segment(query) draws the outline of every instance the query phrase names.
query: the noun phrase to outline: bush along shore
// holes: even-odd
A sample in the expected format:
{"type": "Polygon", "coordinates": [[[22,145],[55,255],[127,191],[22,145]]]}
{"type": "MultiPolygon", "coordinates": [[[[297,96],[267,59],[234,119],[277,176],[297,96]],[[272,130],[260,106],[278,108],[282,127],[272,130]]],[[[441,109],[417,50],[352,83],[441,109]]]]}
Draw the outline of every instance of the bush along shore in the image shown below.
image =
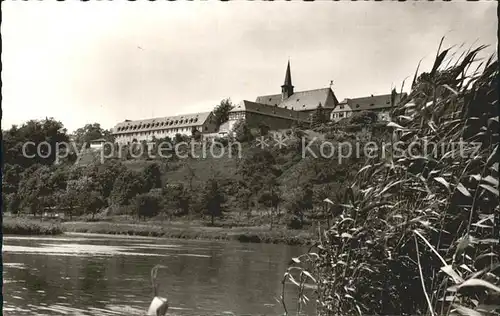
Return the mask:
{"type": "Polygon", "coordinates": [[[57,235],[63,233],[63,228],[61,224],[56,222],[50,221],[43,221],[34,219],[20,218],[12,218],[4,217],[2,224],[2,234],[29,235],[57,235]]]}
{"type": "Polygon", "coordinates": [[[154,237],[188,239],[220,240],[246,242],[251,243],[267,243],[297,245],[304,245],[312,243],[313,237],[309,232],[305,231],[285,229],[278,228],[271,231],[266,227],[244,227],[232,228],[193,226],[179,227],[168,225],[141,224],[129,223],[101,222],[63,222],[63,223],[21,218],[4,218],[3,225],[3,234],[30,235],[54,235],[66,233],[87,233],[154,237]]]}
{"type": "MultiPolygon", "coordinates": [[[[439,51],[431,71],[414,76],[411,94],[395,106],[391,116],[394,121],[388,125],[395,129],[394,138],[399,141],[400,148],[414,148],[413,155],[395,158],[389,147],[385,156],[368,159],[346,191],[342,203],[342,214],[319,236],[317,249],[293,259],[293,265],[283,277],[302,287],[305,282],[315,282],[318,287],[318,314],[326,315],[499,315],[500,301],[499,193],[498,158],[499,129],[498,110],[498,62],[494,56],[482,60],[479,68],[475,59],[483,47],[479,47],[445,62],[451,53],[449,49],[439,51]],[[418,141],[436,144],[437,151],[424,151],[422,147],[410,146],[418,141]],[[465,146],[460,154],[454,145],[461,142],[465,146]],[[451,64],[443,69],[440,64],[451,64]]],[[[300,297],[299,306],[307,300],[300,297]]]]}

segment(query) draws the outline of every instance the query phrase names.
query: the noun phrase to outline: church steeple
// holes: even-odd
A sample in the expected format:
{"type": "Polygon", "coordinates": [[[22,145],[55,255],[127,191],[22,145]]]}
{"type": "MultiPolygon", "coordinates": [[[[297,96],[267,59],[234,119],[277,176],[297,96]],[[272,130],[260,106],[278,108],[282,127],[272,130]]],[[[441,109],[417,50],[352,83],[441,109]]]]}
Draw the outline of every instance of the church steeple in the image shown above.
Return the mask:
{"type": "Polygon", "coordinates": [[[288,61],[286,73],[285,78],[284,85],[281,86],[282,90],[282,100],[284,100],[290,97],[294,93],[293,89],[294,87],[292,84],[290,66],[290,61],[288,61]]]}

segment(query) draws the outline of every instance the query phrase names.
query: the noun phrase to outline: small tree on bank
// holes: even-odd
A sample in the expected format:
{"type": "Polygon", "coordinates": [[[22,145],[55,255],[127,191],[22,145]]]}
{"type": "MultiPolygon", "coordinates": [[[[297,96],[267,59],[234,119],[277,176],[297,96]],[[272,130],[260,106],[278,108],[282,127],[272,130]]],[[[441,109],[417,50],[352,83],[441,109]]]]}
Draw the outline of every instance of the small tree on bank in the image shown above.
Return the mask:
{"type": "Polygon", "coordinates": [[[159,196],[149,193],[144,193],[146,194],[141,194],[136,197],[135,200],[136,209],[139,220],[141,217],[145,220],[147,216],[148,218],[153,217],[159,214],[160,208],[161,203],[160,202],[159,196]]]}
{"type": "Polygon", "coordinates": [[[224,202],[224,198],[218,182],[216,179],[212,179],[207,182],[205,187],[205,191],[202,198],[202,202],[205,209],[205,213],[211,217],[211,225],[214,225],[214,221],[215,217],[221,217],[223,211],[222,207],[224,202]]]}
{"type": "Polygon", "coordinates": [[[106,204],[99,192],[95,191],[90,192],[80,199],[81,205],[81,206],[86,214],[92,214],[92,219],[94,219],[97,212],[103,208],[106,204]]]}

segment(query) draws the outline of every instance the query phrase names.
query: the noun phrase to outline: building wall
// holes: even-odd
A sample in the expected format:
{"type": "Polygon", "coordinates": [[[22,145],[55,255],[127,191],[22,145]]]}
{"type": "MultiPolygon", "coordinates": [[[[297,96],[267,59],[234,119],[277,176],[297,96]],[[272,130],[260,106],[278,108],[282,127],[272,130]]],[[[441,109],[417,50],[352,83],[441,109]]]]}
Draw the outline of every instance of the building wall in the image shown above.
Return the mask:
{"type": "Polygon", "coordinates": [[[295,121],[294,119],[290,119],[275,117],[263,114],[256,113],[250,112],[242,112],[234,112],[230,113],[229,124],[229,130],[232,130],[237,121],[241,120],[239,119],[245,120],[249,127],[258,127],[262,124],[268,126],[272,130],[286,129],[291,128],[295,121]]]}
{"type": "Polygon", "coordinates": [[[167,137],[174,138],[176,134],[191,136],[193,127],[197,129],[200,133],[205,134],[213,133],[217,132],[217,127],[214,120],[212,113],[203,124],[193,125],[184,127],[176,128],[153,129],[144,131],[134,132],[135,131],[120,133],[115,133],[115,142],[125,144],[133,142],[135,140],[139,142],[146,141],[150,141],[154,138],[158,139],[167,137]]]}
{"type": "Polygon", "coordinates": [[[330,116],[330,120],[336,122],[340,120],[351,116],[352,114],[352,110],[348,104],[348,103],[344,101],[340,103],[331,111],[330,116]]]}
{"type": "MultiPolygon", "coordinates": [[[[348,107],[344,109],[339,109],[337,108],[334,112],[333,110],[330,117],[332,121],[337,122],[344,118],[350,117],[354,114],[362,111],[351,111],[348,107]]],[[[385,109],[375,109],[369,111],[377,113],[377,117],[379,121],[390,121],[390,111],[385,109]]]]}
{"type": "Polygon", "coordinates": [[[352,111],[345,109],[347,110],[332,111],[329,119],[335,122],[339,121],[342,119],[352,116],[352,111]]]}
{"type": "Polygon", "coordinates": [[[203,128],[203,125],[199,125],[197,126],[193,126],[178,128],[173,128],[154,130],[143,131],[135,132],[131,132],[119,133],[115,134],[115,142],[124,144],[133,142],[135,140],[139,142],[146,141],[151,141],[155,137],[156,139],[163,138],[167,137],[174,138],[176,134],[191,136],[192,134],[192,128],[196,127],[198,131],[202,132],[203,128]]]}
{"type": "Polygon", "coordinates": [[[103,143],[91,143],[90,145],[90,149],[101,149],[103,147],[103,143]]]}
{"type": "Polygon", "coordinates": [[[215,118],[213,113],[212,112],[204,123],[203,123],[201,132],[204,134],[215,133],[218,131],[218,127],[215,121],[215,118]]]}

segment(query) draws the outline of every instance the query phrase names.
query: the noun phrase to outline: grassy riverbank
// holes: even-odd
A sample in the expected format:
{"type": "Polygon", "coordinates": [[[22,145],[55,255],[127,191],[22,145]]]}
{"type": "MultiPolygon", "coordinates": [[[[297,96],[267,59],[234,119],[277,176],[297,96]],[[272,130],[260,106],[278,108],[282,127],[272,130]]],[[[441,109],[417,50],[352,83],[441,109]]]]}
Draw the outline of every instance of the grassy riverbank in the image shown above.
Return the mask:
{"type": "Polygon", "coordinates": [[[230,228],[226,227],[210,227],[199,225],[188,224],[180,222],[176,223],[169,223],[155,224],[150,222],[146,224],[105,221],[94,222],[76,221],[59,223],[34,219],[18,218],[4,218],[3,225],[3,234],[32,235],[53,235],[67,232],[90,233],[158,237],[169,238],[192,239],[221,240],[246,242],[257,243],[278,243],[292,245],[308,244],[312,242],[312,235],[307,231],[278,228],[271,230],[265,226],[237,227],[230,228]]]}
{"type": "Polygon", "coordinates": [[[50,221],[44,221],[35,219],[31,219],[20,217],[4,217],[2,225],[2,233],[5,234],[28,235],[56,235],[61,234],[64,232],[61,224],[56,222],[50,221]]]}
{"type": "Polygon", "coordinates": [[[292,245],[310,243],[312,239],[312,235],[305,231],[297,231],[278,228],[270,231],[267,227],[239,227],[235,228],[215,227],[210,227],[187,225],[176,225],[168,224],[162,225],[117,223],[113,222],[67,222],[62,224],[64,231],[69,232],[128,235],[188,239],[228,240],[233,240],[242,242],[265,243],[280,243],[292,245]]]}

